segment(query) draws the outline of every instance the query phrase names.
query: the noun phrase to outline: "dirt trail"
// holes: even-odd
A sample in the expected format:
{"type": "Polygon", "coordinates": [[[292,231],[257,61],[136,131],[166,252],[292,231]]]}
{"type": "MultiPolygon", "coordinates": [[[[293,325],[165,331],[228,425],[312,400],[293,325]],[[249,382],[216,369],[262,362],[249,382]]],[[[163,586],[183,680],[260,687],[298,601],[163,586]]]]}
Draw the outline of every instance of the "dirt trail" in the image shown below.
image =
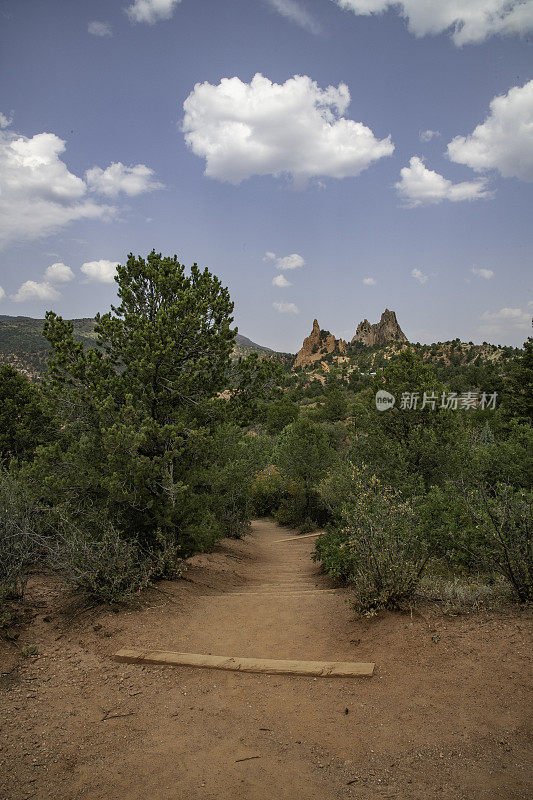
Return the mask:
{"type": "MultiPolygon", "coordinates": [[[[313,660],[347,660],[340,655],[353,656],[353,644],[336,639],[334,630],[324,622],[327,617],[346,612],[346,592],[338,589],[333,595],[323,589],[335,589],[335,584],[322,573],[309,557],[315,543],[310,539],[280,543],[276,541],[293,535],[268,520],[254,522],[254,541],[248,558],[244,555],[233,578],[243,582],[232,586],[223,586],[204,596],[196,597],[194,606],[187,615],[172,619],[162,638],[160,634],[157,642],[145,640],[133,643],[180,651],[221,655],[278,658],[297,658],[313,660]]],[[[194,579],[195,569],[186,572],[194,579]]]]}
{"type": "Polygon", "coordinates": [[[516,800],[529,797],[531,785],[528,770],[528,699],[531,644],[526,613],[514,610],[451,619],[429,608],[409,614],[386,614],[374,620],[357,620],[350,609],[348,591],[325,592],[333,586],[310,559],[314,539],[280,543],[274,540],[294,535],[268,521],[257,521],[252,537],[222,543],[214,553],[191,558],[184,580],[165,583],[145,597],[142,607],[117,613],[100,609],[73,615],[57,585],[47,578],[34,581],[27,600],[34,611],[18,642],[0,647],[0,706],[0,799],[49,798],[56,800],[182,800],[338,800],[351,797],[357,800],[516,800]],[[221,655],[328,660],[376,661],[376,675],[370,679],[315,678],[261,675],[201,669],[116,664],[111,655],[122,647],[144,647],[221,655]],[[39,657],[21,658],[21,647],[39,646],[39,657]]]}

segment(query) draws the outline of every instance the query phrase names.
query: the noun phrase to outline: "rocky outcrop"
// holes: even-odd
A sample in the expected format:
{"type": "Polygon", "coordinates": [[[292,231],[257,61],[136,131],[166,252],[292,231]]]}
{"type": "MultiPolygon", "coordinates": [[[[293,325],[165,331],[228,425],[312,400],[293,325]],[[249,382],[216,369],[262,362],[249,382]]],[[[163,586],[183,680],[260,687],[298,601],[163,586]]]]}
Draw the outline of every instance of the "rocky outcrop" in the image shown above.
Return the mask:
{"type": "Polygon", "coordinates": [[[393,341],[398,342],[408,342],[407,338],[401,329],[398,323],[395,312],[385,309],[379,322],[373,325],[365,318],[357,327],[355,335],[352,340],[352,344],[356,342],[360,342],[367,346],[378,346],[386,344],[393,341]]]}
{"type": "Polygon", "coordinates": [[[327,331],[322,331],[316,318],[313,323],[313,327],[309,336],[305,338],[302,347],[296,356],[293,367],[302,367],[310,365],[324,358],[325,356],[337,351],[341,353],[345,353],[347,349],[347,343],[341,339],[337,340],[333,334],[327,331]]]}
{"type": "MultiPolygon", "coordinates": [[[[306,367],[321,361],[324,357],[334,353],[339,357],[348,352],[348,344],[342,339],[336,339],[334,335],[328,331],[322,330],[316,318],[311,333],[304,340],[302,347],[295,357],[293,368],[300,367],[306,367]]],[[[395,312],[387,309],[382,313],[379,323],[372,324],[366,319],[359,324],[351,343],[360,342],[367,346],[380,346],[392,342],[408,342],[407,338],[401,329],[397,321],[395,312]]]]}

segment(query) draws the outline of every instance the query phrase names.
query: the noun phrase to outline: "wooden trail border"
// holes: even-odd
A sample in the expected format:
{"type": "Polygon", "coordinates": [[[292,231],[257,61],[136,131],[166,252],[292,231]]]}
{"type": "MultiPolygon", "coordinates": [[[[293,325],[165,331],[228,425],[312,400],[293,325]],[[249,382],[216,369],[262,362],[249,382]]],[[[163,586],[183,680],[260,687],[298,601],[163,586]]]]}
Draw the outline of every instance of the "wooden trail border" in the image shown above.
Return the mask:
{"type": "Polygon", "coordinates": [[[272,659],[235,657],[161,651],[152,651],[123,648],[114,655],[114,659],[121,662],[145,664],[183,666],[188,666],[277,675],[281,674],[320,677],[372,677],[375,667],[374,663],[356,662],[330,662],[272,659]]]}
{"type": "Polygon", "coordinates": [[[332,594],[345,591],[344,587],[328,588],[321,589],[313,588],[300,590],[296,589],[285,589],[281,588],[277,591],[270,589],[267,591],[255,591],[227,592],[216,595],[203,595],[206,596],[217,597],[221,598],[228,597],[235,597],[258,596],[276,599],[282,595],[292,597],[313,596],[319,594],[332,594]]]}
{"type": "Polygon", "coordinates": [[[281,539],[275,540],[271,543],[281,543],[315,537],[322,535],[325,532],[321,531],[319,532],[303,535],[299,535],[292,537],[288,537],[281,539]]]}

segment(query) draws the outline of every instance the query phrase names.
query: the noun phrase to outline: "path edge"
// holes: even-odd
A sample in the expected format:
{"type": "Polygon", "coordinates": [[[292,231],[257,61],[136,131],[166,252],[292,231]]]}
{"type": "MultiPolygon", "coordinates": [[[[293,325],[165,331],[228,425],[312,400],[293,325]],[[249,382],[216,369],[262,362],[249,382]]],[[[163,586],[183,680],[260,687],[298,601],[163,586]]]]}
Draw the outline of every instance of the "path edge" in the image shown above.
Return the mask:
{"type": "Polygon", "coordinates": [[[281,674],[320,677],[372,677],[375,669],[375,664],[371,662],[331,662],[218,656],[207,654],[182,653],[170,651],[142,650],[123,648],[113,655],[113,660],[126,663],[180,666],[188,666],[265,674],[281,674]]]}

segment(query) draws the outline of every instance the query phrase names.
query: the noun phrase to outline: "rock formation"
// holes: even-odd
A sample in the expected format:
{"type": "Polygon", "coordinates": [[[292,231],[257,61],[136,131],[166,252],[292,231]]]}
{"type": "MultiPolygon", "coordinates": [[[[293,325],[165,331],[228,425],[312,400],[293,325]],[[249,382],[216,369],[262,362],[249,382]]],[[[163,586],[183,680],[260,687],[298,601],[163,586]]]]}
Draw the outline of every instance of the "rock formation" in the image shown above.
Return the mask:
{"type": "MultiPolygon", "coordinates": [[[[325,356],[335,353],[340,356],[348,352],[348,344],[342,339],[336,339],[334,335],[328,331],[322,330],[316,318],[311,333],[304,340],[302,347],[295,357],[293,368],[300,367],[306,367],[321,361],[325,356]]],[[[359,324],[352,340],[352,344],[359,342],[369,347],[385,345],[390,342],[408,342],[407,338],[399,326],[395,312],[385,309],[378,324],[371,324],[366,318],[359,324]]]]}
{"type": "Polygon", "coordinates": [[[373,325],[365,318],[357,327],[355,335],[351,343],[360,342],[367,346],[380,346],[392,341],[401,342],[408,342],[407,338],[401,329],[398,323],[395,312],[385,309],[379,322],[373,325]]]}
{"type": "Polygon", "coordinates": [[[321,360],[325,356],[332,353],[336,350],[341,353],[345,353],[347,348],[347,343],[341,339],[337,340],[334,335],[326,331],[321,330],[318,321],[315,319],[313,323],[313,327],[309,336],[305,338],[302,347],[296,356],[293,367],[307,366],[321,360]]]}

